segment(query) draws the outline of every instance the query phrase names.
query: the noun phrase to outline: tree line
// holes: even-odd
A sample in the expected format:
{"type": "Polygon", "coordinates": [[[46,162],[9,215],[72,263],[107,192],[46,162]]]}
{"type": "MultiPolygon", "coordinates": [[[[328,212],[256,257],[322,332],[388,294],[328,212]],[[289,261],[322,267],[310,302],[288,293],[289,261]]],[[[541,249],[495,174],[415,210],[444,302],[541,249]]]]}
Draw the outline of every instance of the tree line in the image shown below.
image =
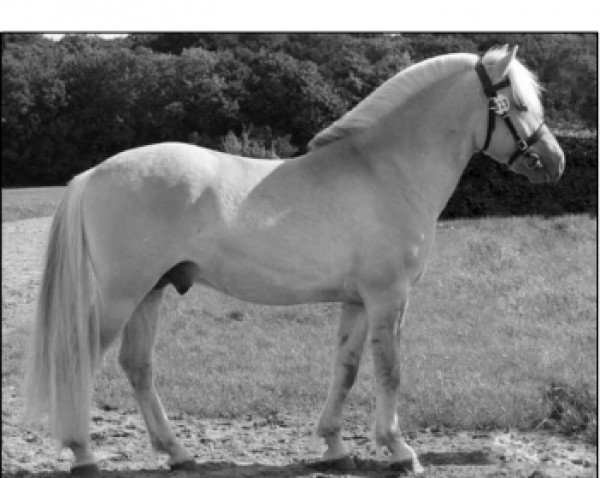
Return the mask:
{"type": "Polygon", "coordinates": [[[482,53],[495,44],[518,43],[521,60],[537,73],[546,90],[543,100],[549,124],[553,126],[597,130],[597,39],[595,34],[528,34],[476,33],[412,34],[222,33],[138,33],[112,40],[86,35],[66,35],[59,41],[50,40],[41,34],[2,34],[2,186],[49,185],[64,184],[70,177],[120,151],[140,145],[164,141],[182,141],[249,156],[290,157],[305,152],[307,143],[312,137],[359,102],[384,81],[406,67],[434,55],[458,51],[482,53]]]}

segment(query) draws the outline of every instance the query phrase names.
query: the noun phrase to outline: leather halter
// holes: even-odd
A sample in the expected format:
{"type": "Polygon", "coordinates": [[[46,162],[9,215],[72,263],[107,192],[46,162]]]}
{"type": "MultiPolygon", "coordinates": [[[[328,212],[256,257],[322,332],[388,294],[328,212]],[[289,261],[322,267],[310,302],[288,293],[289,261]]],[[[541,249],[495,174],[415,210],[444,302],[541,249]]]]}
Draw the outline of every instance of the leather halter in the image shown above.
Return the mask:
{"type": "Polygon", "coordinates": [[[506,164],[509,169],[512,166],[518,157],[522,155],[533,160],[532,165],[527,164],[528,168],[533,170],[543,168],[543,166],[537,154],[531,150],[531,146],[537,142],[541,137],[543,133],[544,122],[542,121],[538,128],[525,140],[520,136],[508,114],[510,107],[510,102],[504,95],[498,94],[498,90],[510,86],[510,81],[508,77],[505,78],[498,83],[493,84],[481,60],[474,66],[482,84],[484,92],[489,99],[488,126],[485,142],[480,151],[484,155],[489,156],[485,151],[489,146],[493,132],[495,128],[495,120],[496,116],[500,116],[504,121],[515,141],[518,149],[511,155],[506,164]]]}

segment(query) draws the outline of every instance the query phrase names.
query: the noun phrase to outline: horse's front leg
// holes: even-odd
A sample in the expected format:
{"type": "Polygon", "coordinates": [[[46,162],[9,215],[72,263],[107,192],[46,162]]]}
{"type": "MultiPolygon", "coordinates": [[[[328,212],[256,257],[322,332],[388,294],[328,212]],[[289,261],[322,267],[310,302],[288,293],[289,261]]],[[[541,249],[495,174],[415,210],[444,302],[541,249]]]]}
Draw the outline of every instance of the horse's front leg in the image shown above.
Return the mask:
{"type": "Polygon", "coordinates": [[[404,441],[399,428],[396,410],[398,394],[400,385],[400,370],[397,346],[397,340],[404,317],[408,302],[408,286],[396,287],[391,290],[375,290],[365,298],[369,325],[370,340],[374,364],[376,395],[375,437],[378,445],[385,446],[390,450],[394,467],[419,473],[423,471],[416,454],[404,441]]]}
{"type": "Polygon", "coordinates": [[[337,350],[333,373],[332,384],[318,424],[317,434],[324,438],[327,448],[324,454],[324,460],[336,460],[346,457],[348,453],[342,442],[340,423],[344,401],[356,378],[368,329],[364,305],[357,303],[345,303],[342,307],[337,339],[337,350]]]}

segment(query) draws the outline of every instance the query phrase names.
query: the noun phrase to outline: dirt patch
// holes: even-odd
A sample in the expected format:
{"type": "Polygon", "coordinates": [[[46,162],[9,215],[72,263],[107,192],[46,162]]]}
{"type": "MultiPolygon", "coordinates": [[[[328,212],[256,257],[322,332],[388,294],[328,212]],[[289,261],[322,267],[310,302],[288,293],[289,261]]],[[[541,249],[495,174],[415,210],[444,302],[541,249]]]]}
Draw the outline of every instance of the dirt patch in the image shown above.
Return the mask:
{"type": "MultiPolygon", "coordinates": [[[[175,477],[200,476],[212,478],[233,476],[250,478],[283,477],[388,477],[398,475],[389,468],[386,455],[376,449],[369,430],[363,426],[355,426],[344,433],[344,440],[355,456],[353,469],[324,467],[317,463],[325,446],[313,433],[317,416],[274,416],[267,419],[248,416],[241,420],[208,420],[186,415],[171,416],[171,421],[179,437],[189,450],[194,450],[197,464],[197,471],[170,473],[165,465],[166,457],[153,453],[142,418],[133,411],[95,409],[92,414],[91,437],[105,475],[113,478],[171,476],[175,477]]],[[[543,433],[454,431],[448,430],[421,430],[406,437],[416,450],[425,468],[424,477],[595,477],[597,470],[596,447],[543,433]]],[[[2,391],[2,476],[63,476],[70,466],[71,454],[67,449],[58,454],[55,444],[44,431],[19,424],[20,399],[15,388],[7,387],[2,391]]]]}

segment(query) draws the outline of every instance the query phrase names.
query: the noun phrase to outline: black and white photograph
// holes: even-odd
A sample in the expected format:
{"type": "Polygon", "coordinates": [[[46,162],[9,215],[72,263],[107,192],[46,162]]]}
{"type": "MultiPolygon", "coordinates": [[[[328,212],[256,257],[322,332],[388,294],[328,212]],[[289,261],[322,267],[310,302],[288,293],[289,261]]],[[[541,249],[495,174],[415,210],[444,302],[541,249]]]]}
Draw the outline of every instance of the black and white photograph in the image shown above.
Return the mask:
{"type": "Polygon", "coordinates": [[[2,36],[2,477],[216,478],[453,477],[597,477],[598,31],[354,31],[140,31],[6,31],[2,36]]]}

